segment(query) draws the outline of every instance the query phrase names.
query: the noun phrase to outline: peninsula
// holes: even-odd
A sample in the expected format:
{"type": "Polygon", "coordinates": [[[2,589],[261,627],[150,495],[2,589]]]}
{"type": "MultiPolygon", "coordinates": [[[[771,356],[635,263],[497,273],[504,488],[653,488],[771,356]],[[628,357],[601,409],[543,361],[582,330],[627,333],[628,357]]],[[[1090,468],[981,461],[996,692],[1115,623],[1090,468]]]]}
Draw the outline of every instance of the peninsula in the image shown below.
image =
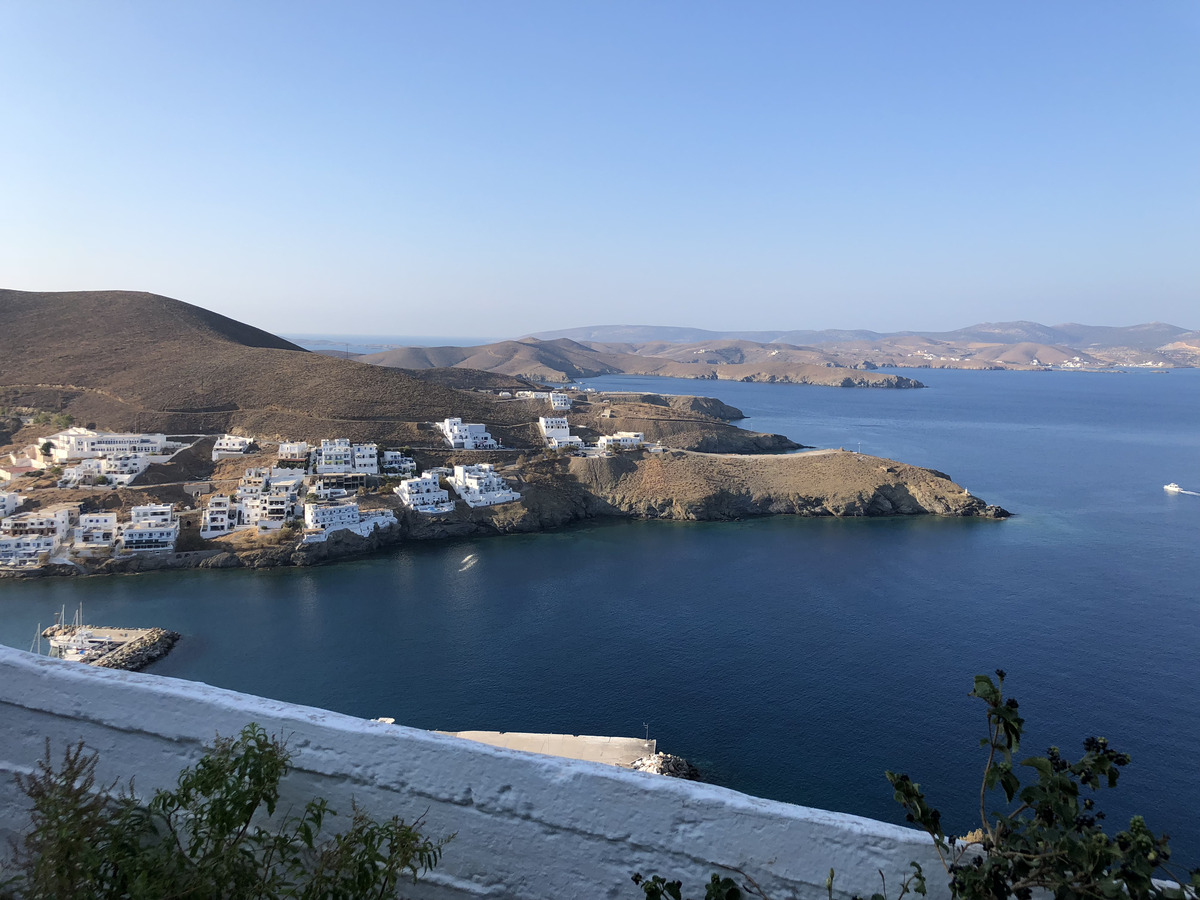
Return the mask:
{"type": "Polygon", "coordinates": [[[112,573],[176,566],[204,567],[310,565],[410,540],[543,531],[597,516],[716,521],[766,515],[837,516],[933,515],[1002,518],[1008,513],[974,497],[944,474],[836,449],[806,450],[786,437],[737,429],[740,411],[712,398],[548,390],[524,378],[457,367],[401,370],[311,353],[266,332],[170,298],[127,292],[31,293],[0,290],[0,307],[7,326],[0,338],[0,488],[0,564],[8,574],[112,573]]]}

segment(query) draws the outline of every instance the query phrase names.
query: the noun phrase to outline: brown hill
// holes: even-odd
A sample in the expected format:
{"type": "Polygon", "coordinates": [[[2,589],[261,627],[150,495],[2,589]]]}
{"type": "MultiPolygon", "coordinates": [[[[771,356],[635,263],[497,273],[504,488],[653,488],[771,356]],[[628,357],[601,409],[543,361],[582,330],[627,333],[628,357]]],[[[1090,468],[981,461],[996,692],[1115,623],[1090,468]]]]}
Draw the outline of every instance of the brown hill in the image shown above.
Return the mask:
{"type": "MultiPolygon", "coordinates": [[[[430,424],[452,415],[486,424],[507,447],[541,446],[535,423],[545,404],[505,401],[476,390],[522,386],[510,377],[463,369],[427,369],[417,373],[312,353],[275,336],[184,302],[152,294],[119,291],[40,293],[0,290],[0,405],[70,412],[77,422],[108,429],[190,434],[236,431],[261,437],[313,440],[335,436],[421,446],[439,445],[441,439],[430,424]]],[[[672,426],[683,448],[701,445],[709,432],[738,431],[701,411],[680,411],[672,426]]]]}
{"type": "Polygon", "coordinates": [[[718,341],[705,344],[583,344],[563,338],[546,341],[529,338],[472,347],[400,348],[357,358],[371,364],[417,369],[427,366],[467,367],[540,381],[561,382],[612,374],[648,375],[698,379],[776,382],[851,387],[922,387],[921,383],[896,375],[854,370],[856,366],[837,363],[834,356],[809,348],[744,341],[718,341]]]}
{"type": "Polygon", "coordinates": [[[619,456],[612,459],[571,459],[568,471],[592,498],[604,504],[592,513],[623,514],[646,518],[717,520],[760,515],[853,516],[932,514],[947,516],[1007,517],[1007,511],[984,503],[942,473],[884,459],[842,451],[816,451],[811,453],[753,457],[710,455],[674,452],[653,457],[619,456]]]}
{"type": "MultiPolygon", "coordinates": [[[[336,435],[408,442],[428,439],[418,426],[451,415],[498,424],[500,434],[507,439],[506,426],[524,426],[529,413],[503,405],[486,395],[461,391],[399,371],[310,353],[283,339],[187,303],[153,294],[115,291],[97,292],[37,293],[2,290],[0,302],[0,405],[24,405],[69,411],[80,423],[95,422],[106,428],[191,433],[238,430],[263,436],[314,439],[336,435]]],[[[514,445],[522,445],[526,427],[513,431],[514,445]]]]}

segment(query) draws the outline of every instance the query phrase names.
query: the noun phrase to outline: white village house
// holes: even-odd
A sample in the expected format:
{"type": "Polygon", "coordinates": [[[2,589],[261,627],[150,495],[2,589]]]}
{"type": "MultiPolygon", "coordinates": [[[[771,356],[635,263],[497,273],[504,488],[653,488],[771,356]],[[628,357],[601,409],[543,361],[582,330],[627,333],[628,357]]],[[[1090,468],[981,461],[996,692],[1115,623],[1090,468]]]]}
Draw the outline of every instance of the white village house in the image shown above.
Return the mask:
{"type": "Polygon", "coordinates": [[[309,443],[303,441],[293,442],[280,442],[278,449],[278,457],[277,466],[284,467],[307,469],[310,450],[309,443]]]}
{"type": "Polygon", "coordinates": [[[239,436],[228,434],[223,434],[215,442],[211,455],[211,459],[214,463],[221,459],[244,455],[254,442],[253,438],[239,436]]]}
{"type": "Polygon", "coordinates": [[[452,449],[477,450],[492,450],[498,447],[498,442],[494,440],[484,424],[478,423],[463,423],[461,418],[447,418],[436,425],[452,449]]]}
{"type": "Polygon", "coordinates": [[[475,465],[455,465],[453,475],[447,480],[467,505],[473,508],[500,504],[521,499],[520,495],[509,487],[505,481],[496,473],[493,465],[487,463],[475,465]]]}
{"type": "Polygon", "coordinates": [[[568,420],[564,417],[539,417],[538,424],[548,448],[554,449],[567,448],[582,448],[583,442],[581,438],[570,434],[568,420]]]}
{"type": "Polygon", "coordinates": [[[80,513],[79,518],[74,530],[72,553],[79,556],[107,555],[114,549],[118,535],[117,513],[113,512],[96,512],[94,513],[80,513]]]}
{"type": "Polygon", "coordinates": [[[36,534],[16,535],[0,531],[0,566],[17,567],[37,567],[47,563],[57,544],[55,537],[36,534]]]}
{"type": "Polygon", "coordinates": [[[399,496],[404,504],[415,511],[425,513],[442,513],[452,511],[454,507],[454,501],[450,500],[448,491],[441,488],[438,473],[426,471],[419,477],[407,479],[394,489],[394,493],[399,496]]]}
{"type": "Polygon", "coordinates": [[[131,522],[121,527],[119,543],[122,550],[128,552],[173,551],[179,534],[179,524],[176,519],[173,504],[149,504],[141,506],[131,508],[131,522]]]}
{"type": "Polygon", "coordinates": [[[390,510],[361,510],[357,502],[350,500],[307,502],[304,509],[305,533],[303,543],[311,543],[324,541],[330,533],[338,531],[350,531],[365,537],[378,528],[384,528],[396,522],[394,513],[390,510]]]}
{"type": "Polygon", "coordinates": [[[380,456],[380,468],[383,473],[394,475],[413,475],[416,471],[416,462],[412,457],[406,456],[399,450],[384,450],[380,456]]]}
{"type": "Polygon", "coordinates": [[[321,444],[314,452],[314,470],[316,474],[347,473],[353,472],[374,475],[378,474],[378,449],[375,443],[352,444],[348,438],[322,440],[321,444]]]}
{"type": "Polygon", "coordinates": [[[229,533],[233,528],[234,515],[230,498],[222,494],[215,494],[209,499],[203,514],[200,532],[201,537],[207,539],[229,533]]]}
{"type": "Polygon", "coordinates": [[[603,435],[598,438],[597,445],[600,449],[605,450],[619,449],[623,450],[641,448],[645,442],[643,433],[625,432],[618,432],[611,435],[603,435]]]}
{"type": "Polygon", "coordinates": [[[109,455],[138,454],[161,455],[167,450],[166,436],[160,433],[116,433],[100,432],[77,426],[42,439],[41,444],[50,443],[52,447],[50,454],[55,463],[62,463],[70,459],[94,458],[109,455]]]}
{"type": "Polygon", "coordinates": [[[25,497],[14,491],[0,491],[0,519],[12,515],[23,504],[25,497]]]}

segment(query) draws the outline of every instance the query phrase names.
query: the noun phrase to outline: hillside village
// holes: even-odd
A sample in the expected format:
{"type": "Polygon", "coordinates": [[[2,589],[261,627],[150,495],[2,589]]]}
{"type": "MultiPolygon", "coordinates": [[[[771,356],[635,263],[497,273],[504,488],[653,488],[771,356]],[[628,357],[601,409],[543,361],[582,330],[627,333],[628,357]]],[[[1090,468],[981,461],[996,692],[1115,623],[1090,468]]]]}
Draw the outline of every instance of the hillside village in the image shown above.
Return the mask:
{"type": "MultiPolygon", "coordinates": [[[[21,482],[30,476],[51,476],[60,491],[101,493],[132,485],[153,465],[169,465],[177,454],[211,438],[211,463],[250,458],[261,464],[265,446],[275,448],[271,463],[247,467],[231,491],[220,490],[212,481],[184,485],[200,513],[197,532],[201,542],[214,542],[233,535],[294,538],[300,545],[322,542],[338,531],[364,536],[397,523],[396,508],[430,517],[453,512],[459,503],[474,509],[520,502],[521,496],[490,461],[430,467],[420,472],[411,450],[334,437],[315,442],[282,440],[268,443],[247,435],[169,436],[159,433],[113,433],[71,425],[10,453],[0,472],[0,568],[27,570],[55,565],[84,566],[104,559],[136,556],[179,557],[194,551],[194,539],[186,550],[180,546],[182,508],[169,502],[132,505],[126,517],[115,511],[93,510],[86,501],[43,503],[27,510],[21,482]],[[360,506],[359,497],[371,491],[377,504],[383,487],[395,497],[396,509],[360,506]]],[[[661,443],[648,444],[641,432],[618,432],[589,443],[572,433],[566,415],[539,416],[537,424],[547,452],[608,456],[619,451],[645,449],[651,453],[664,453],[661,443]]],[[[504,449],[485,423],[466,423],[452,416],[432,425],[450,451],[494,451],[504,449]]],[[[552,413],[566,413],[573,403],[566,392],[502,392],[499,398],[544,402],[552,413]]]]}

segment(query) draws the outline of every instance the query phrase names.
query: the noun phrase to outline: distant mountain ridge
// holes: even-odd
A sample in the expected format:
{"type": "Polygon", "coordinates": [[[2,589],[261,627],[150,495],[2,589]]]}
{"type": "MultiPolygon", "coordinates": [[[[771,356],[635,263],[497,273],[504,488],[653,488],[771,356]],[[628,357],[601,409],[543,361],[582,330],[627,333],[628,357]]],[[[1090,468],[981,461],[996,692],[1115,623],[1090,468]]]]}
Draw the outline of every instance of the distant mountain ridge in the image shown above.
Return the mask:
{"type": "Polygon", "coordinates": [[[808,348],[740,341],[718,341],[713,348],[704,344],[640,343],[618,344],[582,343],[565,338],[546,340],[528,338],[473,347],[401,348],[358,357],[359,361],[414,370],[426,366],[469,367],[533,380],[562,382],[614,374],[630,374],[702,379],[776,382],[848,387],[912,388],[924,385],[902,376],[872,372],[869,366],[844,365],[833,356],[808,348]]]}
{"type": "Polygon", "coordinates": [[[835,330],[717,331],[694,328],[666,326],[610,325],[582,327],[534,333],[526,337],[545,341],[564,338],[579,342],[622,343],[696,343],[705,341],[730,340],[799,345],[894,340],[900,338],[923,338],[942,342],[1031,343],[1085,348],[1096,347],[1125,347],[1144,350],[1152,350],[1186,336],[1197,336],[1197,332],[1177,326],[1158,322],[1126,326],[1097,326],[1071,323],[1049,326],[1027,320],[1001,323],[983,323],[945,332],[921,331],[879,332],[867,330],[835,330]]]}

